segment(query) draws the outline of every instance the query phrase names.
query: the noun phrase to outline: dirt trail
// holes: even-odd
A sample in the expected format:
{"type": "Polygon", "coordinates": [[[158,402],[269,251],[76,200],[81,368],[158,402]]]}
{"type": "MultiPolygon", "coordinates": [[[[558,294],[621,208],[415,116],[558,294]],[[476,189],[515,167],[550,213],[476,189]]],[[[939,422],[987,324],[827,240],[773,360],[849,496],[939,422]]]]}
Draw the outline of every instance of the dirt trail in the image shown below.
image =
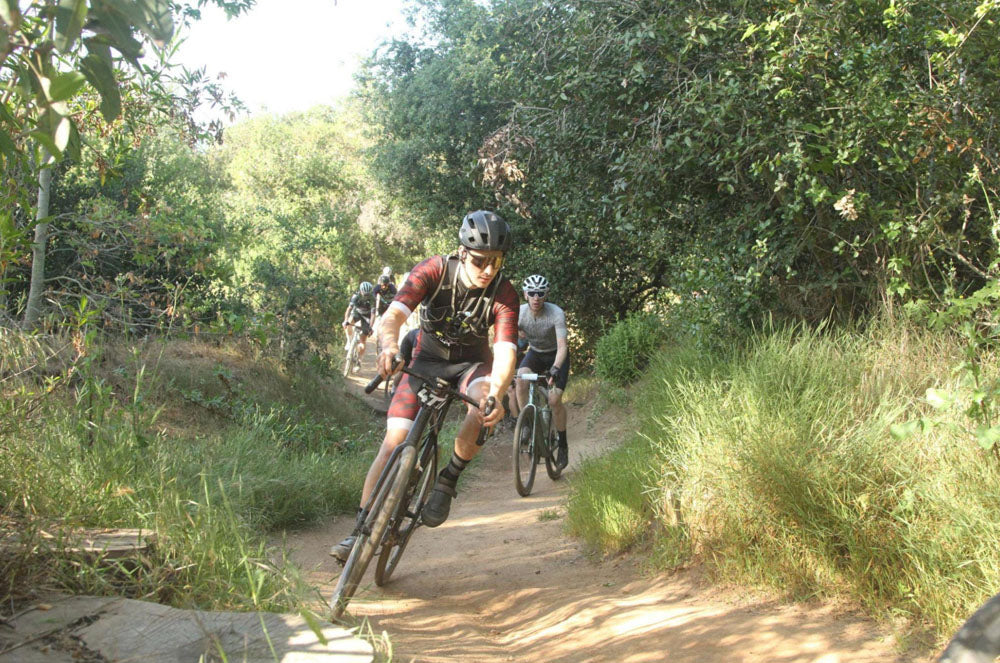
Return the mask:
{"type": "MultiPolygon", "coordinates": [[[[563,504],[567,481],[551,482],[541,466],[531,497],[521,499],[513,489],[508,433],[492,440],[474,462],[479,468],[453,504],[450,520],[437,529],[420,528],[415,534],[389,586],[376,589],[369,575],[349,610],[353,616],[368,618],[375,632],[387,631],[393,644],[393,661],[530,661],[643,663],[657,661],[740,661],[752,663],[903,661],[891,637],[868,620],[827,606],[791,606],[776,602],[747,599],[699,582],[694,572],[648,577],[628,557],[598,562],[587,559],[578,543],[563,534],[563,504]]],[[[291,554],[328,598],[340,569],[327,555],[328,547],[347,533],[352,523],[345,518],[289,538],[291,554]]],[[[595,428],[588,425],[585,407],[570,406],[571,463],[566,473],[570,481],[581,458],[600,452],[623,436],[623,423],[608,415],[595,428]]],[[[372,375],[370,362],[361,375],[372,375]]],[[[363,380],[353,380],[359,390],[363,380]]]]}

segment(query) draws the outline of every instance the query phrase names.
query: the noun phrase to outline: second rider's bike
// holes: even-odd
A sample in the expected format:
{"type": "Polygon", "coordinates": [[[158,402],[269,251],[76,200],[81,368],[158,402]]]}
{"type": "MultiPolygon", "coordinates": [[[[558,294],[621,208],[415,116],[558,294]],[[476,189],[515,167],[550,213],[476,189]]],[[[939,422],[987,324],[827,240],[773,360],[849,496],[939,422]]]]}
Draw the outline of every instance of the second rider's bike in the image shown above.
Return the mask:
{"type": "Polygon", "coordinates": [[[552,414],[548,401],[548,389],[539,383],[540,376],[534,372],[517,375],[516,379],[529,382],[528,401],[521,409],[515,425],[513,443],[513,463],[515,487],[520,496],[525,497],[529,495],[533,486],[537,465],[544,459],[547,473],[553,481],[560,477],[562,469],[556,462],[557,446],[557,434],[552,424],[552,414]]]}
{"type": "MultiPolygon", "coordinates": [[[[457,397],[478,408],[478,402],[453,388],[444,379],[424,377],[403,367],[403,372],[420,383],[417,396],[421,404],[412,427],[403,443],[392,452],[368,500],[360,512],[353,533],[356,538],[329,604],[333,619],[339,618],[356,591],[373,557],[377,556],[374,581],[379,587],[386,583],[396,568],[412,534],[421,523],[421,514],[437,476],[438,452],[438,436],[452,401],[457,397]]],[[[364,389],[370,394],[383,380],[378,374],[364,389]]],[[[481,445],[488,430],[484,426],[476,443],[481,445]]],[[[489,414],[495,405],[492,397],[487,403],[485,414],[489,414]]]]}
{"type": "Polygon", "coordinates": [[[355,321],[351,326],[350,337],[348,341],[345,353],[345,358],[343,372],[343,377],[349,377],[353,370],[360,369],[361,365],[359,354],[360,337],[362,332],[361,321],[355,321]]]}

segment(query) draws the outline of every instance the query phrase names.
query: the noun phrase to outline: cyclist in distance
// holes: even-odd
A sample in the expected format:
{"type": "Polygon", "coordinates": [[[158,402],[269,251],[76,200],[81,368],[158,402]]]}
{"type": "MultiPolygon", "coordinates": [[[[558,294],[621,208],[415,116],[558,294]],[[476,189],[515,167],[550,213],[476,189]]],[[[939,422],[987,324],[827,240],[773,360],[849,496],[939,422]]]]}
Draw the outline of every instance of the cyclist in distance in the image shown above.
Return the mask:
{"type": "Polygon", "coordinates": [[[342,324],[346,337],[346,343],[345,350],[349,349],[351,328],[355,321],[361,322],[361,335],[359,339],[358,352],[359,359],[363,357],[365,350],[365,342],[372,332],[372,324],[374,320],[374,312],[373,285],[367,281],[363,281],[356,292],[352,296],[345,312],[344,320],[342,324]]]}
{"type": "MultiPolygon", "coordinates": [[[[519,328],[528,339],[529,349],[519,364],[518,373],[535,373],[549,376],[549,386],[548,397],[558,438],[557,464],[561,470],[568,465],[567,414],[562,398],[568,378],[570,363],[567,341],[567,330],[564,311],[558,306],[547,301],[550,285],[546,278],[538,274],[527,277],[523,283],[523,292],[527,303],[521,305],[518,320],[519,328]]],[[[519,381],[516,390],[518,403],[527,403],[528,385],[519,381]]]]}
{"type": "MultiPolygon", "coordinates": [[[[513,238],[508,224],[492,211],[478,210],[465,215],[459,230],[460,245],[455,255],[430,257],[413,268],[385,314],[380,333],[382,350],[377,359],[378,371],[385,378],[392,372],[394,359],[399,352],[399,328],[412,312],[421,303],[419,331],[410,368],[423,376],[443,378],[480,403],[480,409],[469,408],[457,435],[451,459],[439,474],[422,513],[423,524],[436,528],[447,519],[459,475],[480,450],[476,442],[482,426],[493,427],[504,415],[502,401],[515,371],[518,309],[517,290],[500,274],[513,238]],[[482,414],[488,399],[494,398],[497,406],[487,415],[482,414]],[[495,334],[492,353],[487,339],[491,326],[495,334]]],[[[388,409],[385,437],[365,480],[361,502],[365,505],[392,451],[405,441],[420,406],[417,396],[420,386],[410,375],[403,376],[388,409]]],[[[355,540],[351,535],[332,548],[330,554],[342,562],[347,559],[355,540]]]]}
{"type": "Polygon", "coordinates": [[[375,288],[375,305],[376,323],[374,327],[375,333],[377,333],[382,319],[391,302],[397,293],[397,288],[392,282],[390,275],[385,273],[385,269],[391,272],[390,268],[386,267],[378,279],[378,283],[375,288]]]}

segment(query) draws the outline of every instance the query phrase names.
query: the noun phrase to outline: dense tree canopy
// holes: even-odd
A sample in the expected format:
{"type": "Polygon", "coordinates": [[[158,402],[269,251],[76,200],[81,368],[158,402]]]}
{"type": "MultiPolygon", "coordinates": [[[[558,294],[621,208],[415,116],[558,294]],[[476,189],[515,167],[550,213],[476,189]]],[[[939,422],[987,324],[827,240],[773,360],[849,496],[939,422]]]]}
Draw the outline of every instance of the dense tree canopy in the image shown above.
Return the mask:
{"type": "Polygon", "coordinates": [[[441,224],[451,223],[464,209],[498,201],[500,211],[513,219],[518,234],[517,271],[544,271],[558,284],[560,297],[591,330],[603,319],[680,297],[690,317],[726,323],[750,320],[767,311],[813,320],[861,315],[888,296],[919,297],[978,289],[997,276],[997,217],[998,2],[967,0],[946,4],[906,1],[785,2],[572,0],[565,2],[443,0],[420,3],[426,33],[408,42],[391,44],[370,61],[365,89],[371,117],[385,128],[378,146],[378,170],[413,214],[441,224]]]}

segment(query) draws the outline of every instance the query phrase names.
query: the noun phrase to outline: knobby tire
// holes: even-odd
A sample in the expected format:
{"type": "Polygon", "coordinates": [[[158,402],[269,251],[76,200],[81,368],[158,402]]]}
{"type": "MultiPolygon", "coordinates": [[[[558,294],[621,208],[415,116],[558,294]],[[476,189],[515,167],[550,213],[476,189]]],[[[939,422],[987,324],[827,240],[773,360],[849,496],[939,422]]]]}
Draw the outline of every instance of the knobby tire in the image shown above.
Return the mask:
{"type": "Polygon", "coordinates": [[[346,352],[345,361],[343,372],[343,376],[346,378],[350,376],[352,368],[356,360],[357,347],[358,343],[357,333],[355,332],[352,336],[349,350],[346,352]]]}
{"type": "Polygon", "coordinates": [[[387,583],[398,564],[410,538],[418,525],[423,506],[427,500],[437,475],[437,460],[436,445],[431,445],[422,466],[413,468],[406,492],[398,504],[389,527],[386,529],[375,571],[375,584],[380,587],[387,583]]]}
{"type": "Polygon", "coordinates": [[[535,416],[535,405],[529,404],[522,409],[517,419],[514,431],[513,444],[513,463],[515,488],[518,494],[523,497],[530,495],[536,472],[536,463],[535,416]],[[522,448],[521,441],[522,428],[530,427],[530,442],[527,448],[522,448]]]}
{"type": "Polygon", "coordinates": [[[940,657],[937,663],[993,663],[1000,654],[1000,594],[994,596],[979,608],[961,627],[940,657]]]}
{"type": "Polygon", "coordinates": [[[359,535],[344,567],[330,603],[332,618],[337,619],[342,616],[348,603],[353,596],[378,546],[381,542],[386,528],[409,483],[409,476],[416,459],[416,449],[411,446],[405,446],[392,464],[378,493],[373,501],[365,524],[369,532],[359,535]]]}

